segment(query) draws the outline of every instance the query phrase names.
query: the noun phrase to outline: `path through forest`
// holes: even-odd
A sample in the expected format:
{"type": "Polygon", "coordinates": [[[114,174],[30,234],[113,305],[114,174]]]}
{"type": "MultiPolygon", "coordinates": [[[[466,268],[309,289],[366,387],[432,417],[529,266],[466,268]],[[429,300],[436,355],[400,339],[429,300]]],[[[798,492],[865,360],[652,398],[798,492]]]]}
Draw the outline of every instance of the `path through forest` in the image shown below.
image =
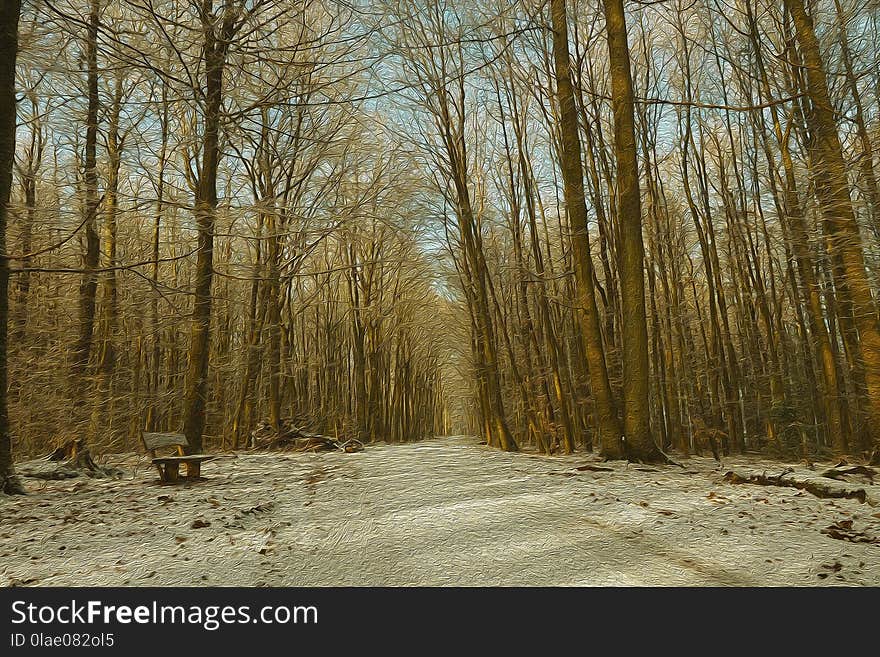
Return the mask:
{"type": "MultiPolygon", "coordinates": [[[[478,445],[473,438],[448,438],[409,444],[370,446],[362,454],[243,453],[205,465],[208,480],[191,486],[159,486],[146,458],[129,455],[114,460],[129,473],[121,480],[79,478],[47,483],[29,479],[30,496],[0,499],[0,585],[466,585],[741,585],[880,584],[880,545],[836,540],[819,530],[848,519],[867,536],[880,536],[880,509],[852,500],[822,500],[796,489],[728,484],[711,458],[691,458],[681,468],[612,463],[613,471],[576,470],[587,462],[605,468],[585,454],[554,457],[506,453],[478,445]]],[[[768,472],[783,466],[767,463],[768,472]]]]}

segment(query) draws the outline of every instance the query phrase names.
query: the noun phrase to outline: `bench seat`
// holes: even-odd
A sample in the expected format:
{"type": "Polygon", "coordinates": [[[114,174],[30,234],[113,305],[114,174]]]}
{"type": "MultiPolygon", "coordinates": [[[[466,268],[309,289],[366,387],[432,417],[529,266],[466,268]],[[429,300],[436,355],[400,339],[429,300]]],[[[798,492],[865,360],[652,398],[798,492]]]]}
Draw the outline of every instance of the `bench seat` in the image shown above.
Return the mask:
{"type": "Polygon", "coordinates": [[[185,462],[202,462],[212,460],[218,457],[214,455],[176,455],[178,456],[156,457],[152,459],[152,463],[185,462]]]}
{"type": "Polygon", "coordinates": [[[188,444],[184,435],[172,433],[159,433],[143,432],[142,437],[145,447],[152,458],[152,463],[157,469],[162,483],[173,483],[180,480],[180,463],[186,464],[186,479],[193,480],[200,480],[201,463],[218,458],[214,455],[196,454],[185,454],[184,449],[188,444]],[[156,449],[170,447],[176,448],[177,454],[172,456],[156,456],[156,449]]]}

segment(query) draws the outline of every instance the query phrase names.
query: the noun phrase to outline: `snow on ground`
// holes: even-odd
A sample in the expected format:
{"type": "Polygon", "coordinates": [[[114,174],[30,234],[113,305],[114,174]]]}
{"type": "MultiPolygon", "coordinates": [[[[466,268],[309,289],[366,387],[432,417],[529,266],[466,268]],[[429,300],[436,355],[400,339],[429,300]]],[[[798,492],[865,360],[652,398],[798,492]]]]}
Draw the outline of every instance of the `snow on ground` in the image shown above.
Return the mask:
{"type": "MultiPolygon", "coordinates": [[[[553,457],[503,453],[466,438],[448,438],[403,445],[375,445],[360,453],[241,453],[203,465],[204,482],[161,486],[146,457],[130,455],[107,460],[128,472],[124,479],[27,480],[29,497],[0,497],[0,585],[263,586],[384,585],[575,585],[880,585],[880,545],[836,540],[819,531],[842,519],[869,536],[880,536],[880,509],[854,500],[823,500],[797,489],[726,483],[712,459],[690,458],[682,468],[614,463],[612,472],[574,469],[592,460],[587,454],[553,457]]],[[[724,462],[781,471],[782,465],[737,457],[724,462]]]]}

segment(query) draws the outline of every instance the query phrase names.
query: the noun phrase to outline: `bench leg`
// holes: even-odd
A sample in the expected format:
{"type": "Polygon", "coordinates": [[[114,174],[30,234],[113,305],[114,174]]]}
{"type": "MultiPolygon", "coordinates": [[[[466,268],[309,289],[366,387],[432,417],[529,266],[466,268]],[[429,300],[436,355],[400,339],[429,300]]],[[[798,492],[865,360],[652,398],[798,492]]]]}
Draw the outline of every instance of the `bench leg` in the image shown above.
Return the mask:
{"type": "Polygon", "coordinates": [[[165,464],[165,474],[164,481],[170,482],[174,482],[178,481],[179,477],[179,463],[174,462],[170,462],[165,464]]]}
{"type": "Polygon", "coordinates": [[[192,479],[196,479],[200,477],[200,462],[187,462],[186,466],[187,466],[186,474],[187,478],[192,479]]]}

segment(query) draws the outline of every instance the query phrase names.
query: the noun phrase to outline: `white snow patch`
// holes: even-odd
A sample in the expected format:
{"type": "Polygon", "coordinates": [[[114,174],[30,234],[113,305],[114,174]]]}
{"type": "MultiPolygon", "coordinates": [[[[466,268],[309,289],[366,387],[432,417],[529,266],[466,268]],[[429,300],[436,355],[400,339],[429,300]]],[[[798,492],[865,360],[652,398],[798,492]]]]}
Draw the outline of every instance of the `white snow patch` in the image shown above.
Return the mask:
{"type": "MultiPolygon", "coordinates": [[[[204,465],[205,482],[161,487],[146,458],[129,455],[108,459],[131,474],[121,480],[77,479],[34,483],[28,496],[0,498],[0,585],[80,585],[266,585],[313,586],[336,585],[619,585],[880,585],[880,545],[839,541],[819,532],[836,521],[849,520],[868,536],[880,536],[878,510],[853,500],[823,500],[796,489],[728,484],[712,459],[691,458],[681,468],[613,463],[613,473],[573,469],[593,458],[585,454],[556,457],[501,453],[461,437],[412,444],[371,446],[363,453],[277,454],[242,453],[204,465]]],[[[728,463],[781,471],[782,465],[737,457],[728,463]]]]}

